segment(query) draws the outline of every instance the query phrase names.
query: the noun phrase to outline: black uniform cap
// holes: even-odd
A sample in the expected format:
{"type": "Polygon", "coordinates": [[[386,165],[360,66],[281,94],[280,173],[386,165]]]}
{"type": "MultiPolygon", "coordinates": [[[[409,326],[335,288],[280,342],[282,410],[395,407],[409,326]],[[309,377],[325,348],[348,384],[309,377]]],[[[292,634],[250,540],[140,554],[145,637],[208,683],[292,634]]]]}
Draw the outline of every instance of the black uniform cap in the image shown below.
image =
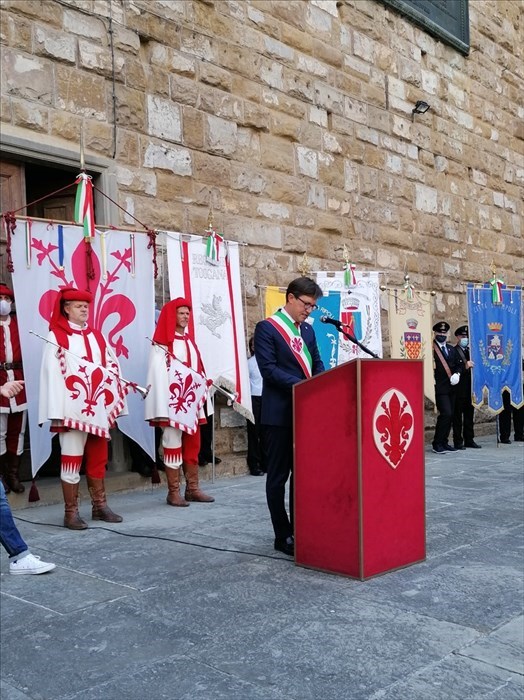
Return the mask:
{"type": "Polygon", "coordinates": [[[447,322],[443,321],[442,321],[435,324],[432,329],[434,332],[441,333],[446,333],[450,330],[450,326],[447,322]]]}

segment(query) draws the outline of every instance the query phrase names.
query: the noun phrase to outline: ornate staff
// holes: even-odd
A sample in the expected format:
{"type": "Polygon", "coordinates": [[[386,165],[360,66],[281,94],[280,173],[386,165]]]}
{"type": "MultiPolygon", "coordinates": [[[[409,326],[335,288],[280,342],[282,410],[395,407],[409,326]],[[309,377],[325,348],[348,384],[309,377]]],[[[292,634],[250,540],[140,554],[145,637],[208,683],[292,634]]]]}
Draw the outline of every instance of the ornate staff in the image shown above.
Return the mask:
{"type": "MultiPolygon", "coordinates": [[[[121,383],[131,388],[134,392],[138,392],[144,400],[149,393],[151,386],[151,384],[144,388],[134,382],[123,379],[120,375],[113,371],[96,363],[91,363],[98,367],[100,367],[115,377],[121,383]]],[[[58,348],[78,359],[85,361],[85,358],[82,357],[33,331],[29,331],[29,333],[39,338],[45,342],[58,348]]]]}

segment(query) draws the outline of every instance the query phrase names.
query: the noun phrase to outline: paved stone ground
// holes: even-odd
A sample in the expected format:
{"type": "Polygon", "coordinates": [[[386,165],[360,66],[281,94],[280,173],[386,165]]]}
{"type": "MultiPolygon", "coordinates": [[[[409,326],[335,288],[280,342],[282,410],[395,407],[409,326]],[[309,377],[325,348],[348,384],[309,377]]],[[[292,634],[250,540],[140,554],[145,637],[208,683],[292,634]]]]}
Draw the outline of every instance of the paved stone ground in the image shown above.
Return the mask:
{"type": "Polygon", "coordinates": [[[17,511],[15,515],[40,524],[17,523],[35,553],[58,564],[56,571],[39,577],[10,577],[5,552],[1,558],[1,700],[163,700],[479,700],[523,700],[524,692],[523,556],[524,552],[523,491],[524,444],[495,447],[493,435],[479,439],[484,449],[437,456],[427,451],[427,562],[363,582],[295,567],[290,559],[272,550],[272,534],[265,503],[263,478],[236,477],[205,486],[217,499],[215,504],[194,504],[184,510],[167,507],[164,487],[112,496],[111,505],[126,518],[122,524],[74,532],[61,528],[62,506],[55,505],[17,511]]]}

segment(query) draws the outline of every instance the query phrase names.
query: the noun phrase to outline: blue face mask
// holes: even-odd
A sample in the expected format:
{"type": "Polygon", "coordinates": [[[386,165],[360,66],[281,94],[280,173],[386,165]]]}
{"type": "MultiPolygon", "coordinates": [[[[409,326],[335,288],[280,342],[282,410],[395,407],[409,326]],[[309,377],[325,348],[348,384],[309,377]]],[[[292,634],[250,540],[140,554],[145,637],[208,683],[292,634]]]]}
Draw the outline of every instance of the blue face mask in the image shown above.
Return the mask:
{"type": "Polygon", "coordinates": [[[447,336],[445,335],[436,335],[436,339],[438,343],[442,344],[446,342],[447,336]]]}
{"type": "Polygon", "coordinates": [[[460,338],[460,346],[463,348],[467,348],[469,345],[469,338],[468,338],[462,337],[464,338],[460,338]]]}

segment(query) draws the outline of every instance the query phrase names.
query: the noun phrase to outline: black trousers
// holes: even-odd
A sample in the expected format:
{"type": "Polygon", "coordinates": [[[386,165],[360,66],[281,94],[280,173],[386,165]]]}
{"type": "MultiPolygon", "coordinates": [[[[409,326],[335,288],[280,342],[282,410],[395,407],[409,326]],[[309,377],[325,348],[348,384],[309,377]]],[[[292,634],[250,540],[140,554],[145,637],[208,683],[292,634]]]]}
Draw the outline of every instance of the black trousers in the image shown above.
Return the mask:
{"type": "Polygon", "coordinates": [[[247,422],[247,438],[248,442],[247,455],[247,464],[250,472],[254,472],[258,470],[267,471],[266,465],[267,459],[265,453],[265,445],[262,438],[263,426],[260,425],[261,407],[261,396],[252,396],[252,407],[255,423],[247,422]]]}
{"type": "Polygon", "coordinates": [[[457,396],[455,399],[455,405],[453,419],[453,440],[455,447],[464,443],[471,443],[474,439],[474,409],[469,396],[457,396]]]}
{"type": "Polygon", "coordinates": [[[212,421],[214,420],[214,416],[212,416],[207,419],[207,423],[200,425],[200,450],[198,458],[199,462],[206,462],[211,463],[213,459],[212,444],[212,436],[213,430],[212,421]]]}
{"type": "Polygon", "coordinates": [[[447,444],[451,428],[454,413],[455,399],[455,393],[436,393],[436,403],[438,414],[433,442],[433,446],[435,447],[439,445],[443,446],[447,444]]]}
{"type": "Polygon", "coordinates": [[[522,440],[524,437],[524,408],[517,409],[511,405],[511,399],[509,391],[504,391],[502,394],[504,409],[499,415],[499,424],[500,440],[506,440],[510,439],[511,433],[511,419],[513,415],[514,437],[515,440],[522,440]]]}
{"type": "Polygon", "coordinates": [[[287,427],[277,426],[263,426],[263,436],[267,458],[266,498],[276,539],[284,540],[293,534],[294,529],[293,524],[293,477],[292,473],[293,465],[293,431],[292,426],[287,427]],[[290,475],[289,518],[285,506],[285,488],[290,475]]]}

